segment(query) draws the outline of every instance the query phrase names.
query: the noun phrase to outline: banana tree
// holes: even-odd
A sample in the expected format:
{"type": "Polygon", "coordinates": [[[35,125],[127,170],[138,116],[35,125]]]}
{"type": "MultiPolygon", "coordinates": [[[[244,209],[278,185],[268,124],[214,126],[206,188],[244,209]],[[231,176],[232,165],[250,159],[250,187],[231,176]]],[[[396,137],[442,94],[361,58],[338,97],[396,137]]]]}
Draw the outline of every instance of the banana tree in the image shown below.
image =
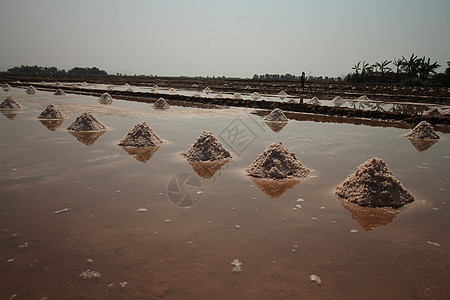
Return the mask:
{"type": "Polygon", "coordinates": [[[441,66],[436,62],[432,63],[431,64],[430,59],[429,57],[427,61],[425,57],[424,57],[420,60],[421,62],[419,66],[418,71],[420,78],[424,80],[428,79],[429,75],[432,74],[436,74],[436,72],[435,70],[441,66]]]}

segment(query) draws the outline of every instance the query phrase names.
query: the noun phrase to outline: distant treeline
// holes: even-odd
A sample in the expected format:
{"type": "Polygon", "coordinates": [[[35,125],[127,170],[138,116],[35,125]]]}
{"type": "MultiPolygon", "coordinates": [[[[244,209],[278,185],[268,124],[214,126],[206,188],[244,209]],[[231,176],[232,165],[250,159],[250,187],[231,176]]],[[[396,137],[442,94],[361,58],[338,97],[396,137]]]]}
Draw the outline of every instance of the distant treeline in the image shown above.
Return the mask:
{"type": "MultiPolygon", "coordinates": [[[[253,80],[270,80],[291,81],[297,81],[301,80],[301,76],[294,75],[290,74],[286,74],[282,75],[278,74],[268,74],[260,75],[254,74],[253,76],[253,80]]],[[[312,76],[308,76],[307,80],[310,81],[341,81],[340,77],[335,78],[333,77],[324,76],[326,77],[320,76],[316,76],[318,77],[312,76]]]]}
{"type": "Polygon", "coordinates": [[[63,70],[64,69],[59,70],[58,68],[54,67],[43,67],[35,65],[35,66],[23,65],[19,67],[18,66],[8,69],[7,72],[13,74],[37,74],[42,75],[61,74],[81,76],[101,76],[108,75],[106,71],[98,69],[97,67],[75,67],[67,71],[63,70]]]}

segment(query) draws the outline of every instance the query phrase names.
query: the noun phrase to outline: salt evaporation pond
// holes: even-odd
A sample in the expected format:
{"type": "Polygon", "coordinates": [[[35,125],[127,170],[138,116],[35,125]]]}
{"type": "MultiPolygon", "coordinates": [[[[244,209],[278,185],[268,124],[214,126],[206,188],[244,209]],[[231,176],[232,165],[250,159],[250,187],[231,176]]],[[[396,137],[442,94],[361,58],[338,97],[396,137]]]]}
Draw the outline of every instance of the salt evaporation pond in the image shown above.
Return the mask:
{"type": "Polygon", "coordinates": [[[414,127],[370,126],[348,123],[314,122],[307,118],[292,119],[278,132],[271,130],[253,110],[233,108],[213,110],[172,105],[170,110],[153,110],[151,104],[118,100],[107,106],[99,104],[96,97],[68,94],[64,97],[54,96],[52,91],[27,95],[24,89],[12,88],[8,93],[0,91],[1,100],[11,94],[23,106],[14,118],[0,117],[0,177],[0,244],[0,275],[2,279],[1,298],[34,299],[101,299],[106,297],[111,299],[164,297],[175,299],[446,299],[449,294],[450,247],[448,240],[450,157],[450,140],[448,134],[438,130],[440,140],[421,153],[403,136],[414,127]],[[381,157],[416,200],[395,211],[381,209],[354,207],[339,200],[333,191],[358,165],[372,157],[381,157]],[[246,167],[271,144],[280,141],[311,171],[306,179],[271,198],[245,174],[246,167]],[[191,164],[177,154],[188,149],[203,131],[211,131],[234,157],[211,176],[199,177],[191,164]],[[148,160],[138,161],[117,145],[134,125],[144,121],[166,141],[148,160]],[[92,111],[109,129],[88,147],[65,130],[84,111],[92,111]],[[35,119],[49,104],[55,104],[69,118],[52,132],[35,119]],[[236,260],[242,263],[240,272],[233,272],[230,263],[236,260]],[[177,207],[176,199],[191,200],[177,207]],[[320,279],[321,284],[309,281],[312,275],[320,279]]]}

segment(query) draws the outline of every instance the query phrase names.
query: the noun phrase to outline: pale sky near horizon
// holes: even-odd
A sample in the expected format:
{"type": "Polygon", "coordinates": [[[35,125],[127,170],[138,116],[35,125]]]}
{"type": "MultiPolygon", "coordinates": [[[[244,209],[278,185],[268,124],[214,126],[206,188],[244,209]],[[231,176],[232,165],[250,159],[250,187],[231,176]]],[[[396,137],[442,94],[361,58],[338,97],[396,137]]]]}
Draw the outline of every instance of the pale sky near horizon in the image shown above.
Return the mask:
{"type": "Polygon", "coordinates": [[[253,0],[192,0],[188,1],[172,0],[131,0],[125,1],[103,0],[80,0],[76,1],[48,0],[0,0],[0,69],[5,70],[13,66],[28,65],[53,66],[66,70],[76,67],[95,66],[110,73],[140,74],[166,76],[222,76],[251,77],[255,74],[275,73],[300,75],[302,70],[314,76],[341,76],[352,72],[352,67],[359,61],[376,62],[409,56],[413,53],[431,58],[442,66],[439,71],[443,71],[450,60],[450,0],[318,0],[314,1],[292,0],[259,1],[253,0]]]}

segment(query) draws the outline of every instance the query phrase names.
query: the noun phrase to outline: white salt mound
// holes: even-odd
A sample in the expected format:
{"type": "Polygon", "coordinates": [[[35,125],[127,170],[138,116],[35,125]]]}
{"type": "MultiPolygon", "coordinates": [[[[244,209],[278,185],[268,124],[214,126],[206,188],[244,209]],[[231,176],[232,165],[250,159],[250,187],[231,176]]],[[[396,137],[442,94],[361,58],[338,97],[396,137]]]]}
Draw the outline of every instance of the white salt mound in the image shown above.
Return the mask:
{"type": "Polygon", "coordinates": [[[36,93],[38,91],[31,85],[26,89],[26,93],[30,95],[32,95],[36,93]]]}
{"type": "Polygon", "coordinates": [[[164,141],[144,122],[134,125],[134,128],[130,131],[128,133],[119,143],[120,146],[137,147],[155,147],[160,145],[164,143],[164,141]]]}
{"type": "Polygon", "coordinates": [[[369,101],[369,98],[365,95],[360,96],[357,100],[360,101],[364,101],[362,102],[366,101],[369,101]]]}
{"type": "Polygon", "coordinates": [[[11,87],[8,83],[4,83],[2,86],[2,88],[5,92],[9,92],[11,88],[11,87]]]}
{"type": "Polygon", "coordinates": [[[345,181],[336,187],[336,195],[347,201],[363,206],[376,207],[389,207],[398,208],[414,200],[413,196],[406,190],[389,169],[384,161],[378,158],[372,158],[357,167],[356,171],[352,174],[348,175],[345,181]]]}
{"type": "Polygon", "coordinates": [[[207,94],[211,93],[211,89],[208,87],[207,87],[202,91],[205,91],[203,92],[207,94]]]}
{"type": "Polygon", "coordinates": [[[97,119],[97,118],[92,112],[88,111],[86,112],[85,112],[76,119],[67,129],[67,130],[72,131],[101,131],[106,130],[107,127],[97,119]]]}
{"type": "Polygon", "coordinates": [[[170,108],[170,106],[166,101],[164,98],[159,98],[153,105],[155,108],[166,109],[170,108]]]}
{"type": "Polygon", "coordinates": [[[271,113],[264,118],[264,121],[273,122],[287,122],[289,121],[287,117],[286,117],[281,109],[277,108],[275,108],[271,113]]]}
{"type": "Polygon", "coordinates": [[[171,88],[168,90],[170,91],[168,92],[173,94],[177,92],[175,88],[171,88]]]}
{"type": "Polygon", "coordinates": [[[200,161],[204,162],[209,161],[216,161],[228,159],[232,157],[230,153],[211,132],[204,131],[202,135],[198,137],[195,143],[187,150],[180,154],[185,157],[190,161],[200,161]]]}
{"type": "Polygon", "coordinates": [[[112,96],[108,93],[104,93],[99,97],[98,101],[100,104],[109,105],[113,103],[113,99],[112,96]]]}
{"type": "Polygon", "coordinates": [[[235,100],[242,100],[243,98],[241,94],[240,93],[237,93],[233,94],[232,98],[235,100]]]}
{"type": "Polygon", "coordinates": [[[425,116],[440,117],[442,115],[436,107],[434,108],[433,108],[423,113],[424,117],[425,116]]]}
{"type": "Polygon", "coordinates": [[[337,96],[331,101],[334,105],[339,106],[343,105],[345,102],[345,101],[341,96],[337,96]]]}
{"type": "Polygon", "coordinates": [[[64,91],[60,89],[57,89],[54,94],[55,95],[66,95],[64,91]]]}
{"type": "Polygon", "coordinates": [[[58,120],[65,119],[66,117],[55,105],[51,104],[49,104],[44,111],[42,111],[40,115],[39,114],[38,119],[51,120],[58,120]]]}
{"type": "Polygon", "coordinates": [[[257,100],[261,98],[261,96],[258,92],[254,92],[250,95],[252,99],[256,101],[257,100]]]}
{"type": "Polygon", "coordinates": [[[223,99],[224,98],[223,94],[219,92],[215,97],[214,95],[214,99],[223,99]]]}
{"type": "Polygon", "coordinates": [[[297,101],[295,99],[291,99],[287,101],[287,103],[296,104],[297,104],[297,101]]]}
{"type": "Polygon", "coordinates": [[[296,157],[294,153],[289,152],[285,147],[283,147],[281,142],[275,143],[268,146],[264,152],[258,156],[246,170],[248,176],[265,179],[270,179],[279,180],[289,178],[304,178],[309,174],[310,170],[304,166],[296,157]]]}
{"type": "Polygon", "coordinates": [[[319,105],[321,104],[320,100],[316,97],[311,98],[307,103],[309,104],[318,105],[319,105]]]}
{"type": "Polygon", "coordinates": [[[152,86],[151,91],[154,92],[158,92],[159,91],[159,87],[157,85],[153,85],[155,86],[152,86]]]}
{"type": "Polygon", "coordinates": [[[7,97],[6,97],[4,101],[0,104],[0,109],[3,110],[14,110],[22,108],[22,106],[17,102],[16,101],[13,97],[9,96],[7,97]]]}
{"type": "Polygon", "coordinates": [[[283,90],[279,92],[277,96],[282,100],[286,98],[287,96],[288,98],[288,94],[284,91],[283,90]]]}
{"type": "Polygon", "coordinates": [[[413,139],[430,139],[434,140],[440,138],[434,130],[431,124],[425,121],[421,121],[415,128],[405,135],[403,136],[405,137],[413,139]]]}

